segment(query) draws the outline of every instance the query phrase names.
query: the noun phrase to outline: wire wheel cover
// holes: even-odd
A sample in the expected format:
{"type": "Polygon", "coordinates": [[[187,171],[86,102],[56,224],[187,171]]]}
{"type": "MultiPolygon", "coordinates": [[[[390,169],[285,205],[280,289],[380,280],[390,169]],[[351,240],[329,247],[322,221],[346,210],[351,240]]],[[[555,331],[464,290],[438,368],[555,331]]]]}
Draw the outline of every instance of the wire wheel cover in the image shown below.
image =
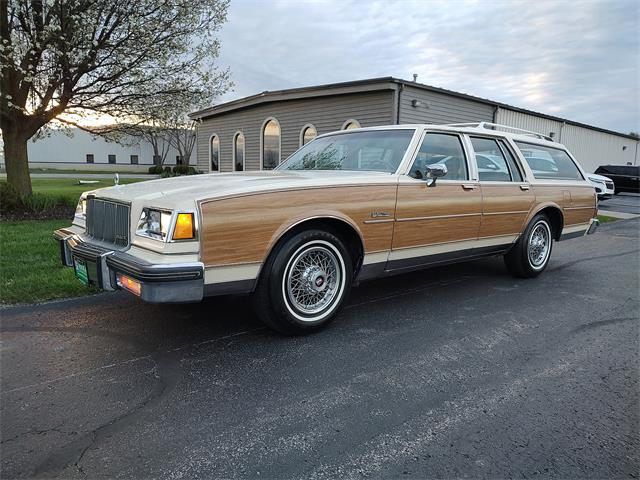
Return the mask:
{"type": "Polygon", "coordinates": [[[528,255],[530,264],[535,268],[542,266],[545,262],[548,256],[550,244],[550,230],[546,223],[540,221],[533,229],[529,238],[528,247],[528,255]]]}
{"type": "Polygon", "coordinates": [[[342,274],[339,261],[335,253],[323,246],[315,245],[302,250],[289,264],[286,275],[286,283],[288,300],[295,309],[306,315],[313,315],[321,312],[332,304],[340,289],[342,274]]]}

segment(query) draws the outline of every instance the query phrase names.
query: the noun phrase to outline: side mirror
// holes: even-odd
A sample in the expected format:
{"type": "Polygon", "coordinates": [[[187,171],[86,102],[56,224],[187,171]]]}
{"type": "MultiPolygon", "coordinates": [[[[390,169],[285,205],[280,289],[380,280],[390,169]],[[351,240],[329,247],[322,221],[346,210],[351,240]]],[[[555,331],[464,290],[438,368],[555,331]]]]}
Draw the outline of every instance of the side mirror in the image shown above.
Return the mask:
{"type": "Polygon", "coordinates": [[[448,171],[446,165],[437,163],[426,166],[425,171],[425,176],[426,182],[428,187],[435,187],[437,178],[442,177],[446,175],[448,171]]]}

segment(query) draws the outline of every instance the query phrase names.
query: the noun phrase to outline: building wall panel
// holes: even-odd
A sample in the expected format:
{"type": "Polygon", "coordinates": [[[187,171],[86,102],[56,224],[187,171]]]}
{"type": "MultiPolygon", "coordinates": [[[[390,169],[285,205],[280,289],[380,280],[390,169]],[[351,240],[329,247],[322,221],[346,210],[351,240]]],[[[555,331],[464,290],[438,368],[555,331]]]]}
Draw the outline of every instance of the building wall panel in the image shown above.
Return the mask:
{"type": "Polygon", "coordinates": [[[569,124],[511,110],[500,108],[497,114],[497,123],[524,129],[547,135],[554,134],[554,140],[563,143],[588,172],[594,172],[599,165],[610,164],[618,164],[623,165],[629,162],[638,165],[638,141],[629,138],[569,124]]]}
{"type": "Polygon", "coordinates": [[[414,87],[406,86],[400,94],[400,123],[427,123],[438,124],[472,122],[493,121],[494,106],[441,93],[428,91],[414,87]],[[416,99],[421,105],[414,107],[411,102],[416,99]]]}
{"type": "Polygon", "coordinates": [[[246,108],[225,113],[203,120],[198,127],[197,149],[198,169],[209,172],[210,154],[210,139],[213,134],[219,135],[220,143],[221,171],[228,172],[233,170],[232,155],[233,136],[240,130],[245,136],[245,170],[260,170],[260,139],[262,126],[267,118],[272,117],[277,119],[281,128],[281,159],[283,160],[299,148],[300,132],[305,124],[313,124],[319,134],[339,130],[347,119],[356,119],[363,127],[389,124],[393,123],[393,90],[380,91],[276,102],[246,108]]]}

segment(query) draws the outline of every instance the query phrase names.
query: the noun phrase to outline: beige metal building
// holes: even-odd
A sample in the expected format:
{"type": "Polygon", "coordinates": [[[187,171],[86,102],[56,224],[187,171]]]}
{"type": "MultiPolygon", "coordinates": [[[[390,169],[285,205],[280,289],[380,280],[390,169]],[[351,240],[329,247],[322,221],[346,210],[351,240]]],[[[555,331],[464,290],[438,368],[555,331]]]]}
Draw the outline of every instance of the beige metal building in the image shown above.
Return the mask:
{"type": "Polygon", "coordinates": [[[639,164],[639,140],[628,135],[464,94],[390,77],[351,82],[265,92],[192,113],[191,117],[200,120],[197,132],[197,161],[199,169],[206,172],[214,171],[255,170],[273,168],[305,143],[317,135],[341,129],[392,124],[427,123],[438,124],[486,121],[534,131],[550,136],[570,149],[587,171],[593,172],[600,164],[639,164]]]}

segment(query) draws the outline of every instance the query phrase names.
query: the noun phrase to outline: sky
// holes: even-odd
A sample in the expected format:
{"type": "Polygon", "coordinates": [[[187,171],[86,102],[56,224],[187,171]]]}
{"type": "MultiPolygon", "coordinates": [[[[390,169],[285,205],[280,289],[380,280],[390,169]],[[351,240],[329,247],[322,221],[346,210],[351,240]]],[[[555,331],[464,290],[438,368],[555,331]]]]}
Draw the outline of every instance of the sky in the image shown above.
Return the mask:
{"type": "Polygon", "coordinates": [[[269,0],[231,0],[227,22],[220,31],[221,51],[218,65],[230,68],[235,88],[218,99],[218,103],[266,91],[386,76],[410,79],[418,73],[418,82],[493,100],[625,133],[640,130],[640,3],[636,0],[602,1],[579,0],[567,1],[461,1],[269,0]]]}

